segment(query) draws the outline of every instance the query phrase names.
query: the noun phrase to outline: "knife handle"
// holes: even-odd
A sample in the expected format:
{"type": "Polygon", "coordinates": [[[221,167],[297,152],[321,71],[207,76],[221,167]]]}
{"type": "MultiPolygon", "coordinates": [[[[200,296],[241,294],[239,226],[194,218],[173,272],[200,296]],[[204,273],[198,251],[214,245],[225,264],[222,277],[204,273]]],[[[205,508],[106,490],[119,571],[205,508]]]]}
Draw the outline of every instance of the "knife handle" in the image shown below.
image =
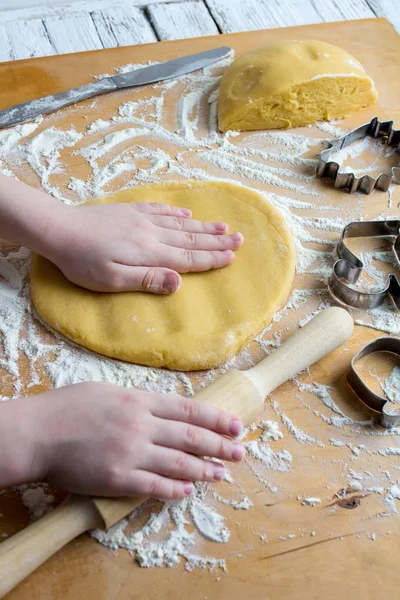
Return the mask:
{"type": "Polygon", "coordinates": [[[66,91],[33,100],[13,106],[0,112],[0,128],[6,127],[32,120],[41,115],[48,114],[61,108],[69,106],[77,102],[102,94],[112,91],[117,89],[117,85],[113,82],[111,76],[97,81],[66,91]]]}

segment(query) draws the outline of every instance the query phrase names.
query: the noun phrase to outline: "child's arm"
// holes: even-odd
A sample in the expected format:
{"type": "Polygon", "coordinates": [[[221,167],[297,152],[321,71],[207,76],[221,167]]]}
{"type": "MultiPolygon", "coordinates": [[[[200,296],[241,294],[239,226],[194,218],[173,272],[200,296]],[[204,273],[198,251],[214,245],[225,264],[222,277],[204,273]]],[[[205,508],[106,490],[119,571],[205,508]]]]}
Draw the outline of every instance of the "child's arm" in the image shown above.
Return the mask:
{"type": "Polygon", "coordinates": [[[192,220],[190,211],[161,204],[145,203],[125,203],[76,207],[65,205],[42,192],[0,174],[0,237],[27,247],[53,261],[72,282],[95,291],[144,291],[161,294],[168,294],[179,289],[181,281],[179,273],[191,271],[203,271],[228,265],[234,260],[234,252],[244,241],[240,233],[227,234],[227,226],[223,223],[204,223],[192,220]]]}
{"type": "Polygon", "coordinates": [[[200,458],[206,456],[231,461],[239,461],[245,452],[243,446],[228,437],[237,436],[242,428],[240,421],[225,411],[183,397],[129,390],[106,383],[86,383],[67,387],[33,397],[0,403],[0,488],[33,481],[46,480],[69,491],[85,494],[110,496],[133,495],[167,498],[182,498],[194,491],[192,481],[220,481],[224,475],[223,465],[200,458]]]}
{"type": "MultiPolygon", "coordinates": [[[[194,480],[217,481],[224,477],[221,466],[200,457],[207,456],[227,460],[240,460],[244,451],[242,445],[227,438],[240,433],[241,423],[232,415],[184,398],[123,389],[109,384],[87,383],[66,387],[43,395],[0,403],[0,488],[44,479],[68,490],[86,494],[109,495],[138,495],[168,498],[181,498],[192,492],[194,480]]],[[[0,237],[25,246],[53,261],[73,282],[95,290],[140,290],[162,293],[175,292],[181,282],[178,272],[207,270],[229,264],[234,258],[233,250],[242,244],[242,236],[226,236],[227,225],[196,222],[183,210],[157,204],[124,204],[89,206],[77,208],[64,205],[42,192],[0,175],[0,237]]]]}

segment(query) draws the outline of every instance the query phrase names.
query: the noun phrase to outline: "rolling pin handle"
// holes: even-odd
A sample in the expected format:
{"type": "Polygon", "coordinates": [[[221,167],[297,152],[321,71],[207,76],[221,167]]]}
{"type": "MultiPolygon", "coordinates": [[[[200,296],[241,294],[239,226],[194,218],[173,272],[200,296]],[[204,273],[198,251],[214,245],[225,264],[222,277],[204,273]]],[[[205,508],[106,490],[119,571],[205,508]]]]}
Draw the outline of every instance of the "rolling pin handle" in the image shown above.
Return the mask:
{"type": "Polygon", "coordinates": [[[246,372],[258,389],[261,395],[265,397],[272,391],[339,347],[351,337],[354,326],[353,319],[345,309],[338,307],[331,307],[319,313],[293,335],[280,347],[250,370],[246,372]]]}
{"type": "Polygon", "coordinates": [[[47,560],[70,541],[87,530],[104,526],[104,521],[90,498],[81,496],[71,495],[66,501],[53,511],[19,532],[0,544],[0,598],[2,598],[47,560]]]}

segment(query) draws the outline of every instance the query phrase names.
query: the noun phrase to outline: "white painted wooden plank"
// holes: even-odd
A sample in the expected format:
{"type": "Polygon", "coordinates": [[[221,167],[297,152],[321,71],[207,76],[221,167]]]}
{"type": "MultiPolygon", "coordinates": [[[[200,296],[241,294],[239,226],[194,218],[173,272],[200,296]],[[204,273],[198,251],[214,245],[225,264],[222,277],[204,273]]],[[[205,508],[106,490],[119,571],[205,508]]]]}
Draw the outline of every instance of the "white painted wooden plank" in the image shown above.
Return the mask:
{"type": "Polygon", "coordinates": [[[372,9],[378,17],[384,17],[390,21],[398,32],[400,33],[400,4],[398,0],[367,0],[372,9]]]}
{"type": "Polygon", "coordinates": [[[376,16],[373,10],[371,9],[366,0],[332,0],[328,1],[314,0],[309,0],[313,5],[322,18],[322,20],[327,22],[354,19],[373,18],[376,16]]]}
{"type": "MultiPolygon", "coordinates": [[[[45,6],[65,4],[67,0],[5,0],[1,0],[0,6],[2,10],[13,10],[21,8],[34,8],[38,6],[45,6]]],[[[78,0],[81,2],[83,0],[78,0]]]]}
{"type": "Polygon", "coordinates": [[[4,24],[4,28],[8,37],[11,47],[12,56],[16,59],[23,59],[57,54],[56,51],[49,38],[47,32],[41,20],[36,20],[12,22],[4,24]]]}
{"type": "Polygon", "coordinates": [[[93,12],[91,16],[103,45],[106,48],[118,46],[123,46],[157,41],[157,37],[142,10],[134,7],[123,7],[119,8],[112,8],[93,12]]]}
{"type": "Polygon", "coordinates": [[[194,1],[187,1],[177,3],[167,4],[161,3],[152,5],[148,7],[147,11],[153,26],[161,40],[170,40],[188,38],[211,35],[217,35],[219,31],[207,8],[202,2],[194,1]]]}
{"type": "Polygon", "coordinates": [[[204,0],[222,33],[227,33],[250,30],[265,29],[276,27],[293,26],[320,22],[323,20],[315,8],[310,1],[288,0],[237,0],[233,2],[232,0],[204,0]]]}
{"type": "MultiPolygon", "coordinates": [[[[68,0],[35,0],[36,6],[32,4],[26,8],[17,8],[13,0],[0,0],[0,22],[12,21],[21,19],[25,20],[50,17],[55,16],[67,16],[78,13],[84,12],[88,13],[105,9],[123,7],[128,8],[133,6],[138,7],[145,7],[154,3],[159,3],[161,0],[68,0]],[[3,4],[6,1],[11,10],[3,10],[3,4]]],[[[179,2],[181,0],[163,0],[163,3],[179,2]]]]}
{"type": "Polygon", "coordinates": [[[102,44],[91,17],[87,12],[64,17],[52,17],[44,19],[45,26],[47,30],[49,37],[58,54],[70,53],[91,50],[100,49],[104,48],[102,44]]]}
{"type": "Polygon", "coordinates": [[[4,62],[13,59],[12,51],[10,42],[6,31],[4,26],[0,25],[0,62],[4,62]]]}

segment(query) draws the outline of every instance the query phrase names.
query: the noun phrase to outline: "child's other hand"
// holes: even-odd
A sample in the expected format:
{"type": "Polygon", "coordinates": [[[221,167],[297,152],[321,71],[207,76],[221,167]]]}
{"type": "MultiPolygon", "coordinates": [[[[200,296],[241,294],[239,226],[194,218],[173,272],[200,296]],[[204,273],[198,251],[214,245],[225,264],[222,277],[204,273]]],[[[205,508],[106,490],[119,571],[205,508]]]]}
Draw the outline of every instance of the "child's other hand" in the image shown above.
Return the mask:
{"type": "Polygon", "coordinates": [[[165,395],[125,389],[111,384],[94,382],[68,386],[23,402],[30,402],[38,416],[42,450],[33,452],[42,470],[41,476],[54,485],[76,493],[106,496],[149,496],[168,499],[185,497],[193,491],[193,482],[197,480],[211,482],[220,481],[224,475],[224,466],[201,457],[206,456],[229,461],[238,461],[243,457],[244,449],[241,443],[229,438],[240,433],[243,425],[234,415],[194,400],[174,395],[165,395]]]}

